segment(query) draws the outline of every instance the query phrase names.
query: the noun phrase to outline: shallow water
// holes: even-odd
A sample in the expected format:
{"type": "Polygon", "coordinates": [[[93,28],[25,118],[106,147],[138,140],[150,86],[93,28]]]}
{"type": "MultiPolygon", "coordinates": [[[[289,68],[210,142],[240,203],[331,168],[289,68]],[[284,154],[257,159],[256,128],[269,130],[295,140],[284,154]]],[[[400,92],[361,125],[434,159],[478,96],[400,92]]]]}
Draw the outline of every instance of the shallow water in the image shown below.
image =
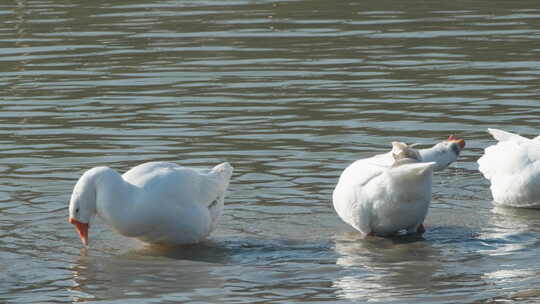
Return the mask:
{"type": "Polygon", "coordinates": [[[287,303],[294,302],[473,303],[534,302],[539,300],[540,211],[493,208],[488,182],[479,175],[475,161],[492,141],[484,130],[493,126],[529,136],[538,135],[540,78],[540,12],[536,1],[367,1],[100,1],[20,0],[0,5],[0,135],[0,301],[8,303],[86,302],[99,303],[287,303]],[[88,168],[104,164],[121,172],[149,160],[174,161],[187,166],[208,167],[226,160],[236,167],[219,229],[203,244],[171,249],[148,247],[114,233],[101,222],[92,226],[90,249],[83,250],[74,229],[67,222],[67,204],[76,179],[88,168]],[[435,176],[432,202],[424,238],[364,239],[337,218],[331,204],[331,193],[341,171],[353,160],[387,151],[392,140],[430,145],[452,134],[468,140],[459,162],[435,176]]]}

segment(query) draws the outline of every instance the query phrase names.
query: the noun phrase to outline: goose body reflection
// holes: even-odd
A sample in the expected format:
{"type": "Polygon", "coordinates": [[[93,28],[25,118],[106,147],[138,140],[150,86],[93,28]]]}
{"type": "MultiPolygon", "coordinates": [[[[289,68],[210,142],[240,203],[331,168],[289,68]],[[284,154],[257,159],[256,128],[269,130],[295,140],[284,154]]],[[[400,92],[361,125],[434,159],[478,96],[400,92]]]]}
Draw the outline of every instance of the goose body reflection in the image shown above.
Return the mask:
{"type": "Polygon", "coordinates": [[[419,286],[433,290],[439,289],[436,279],[437,273],[445,267],[441,261],[442,254],[433,243],[422,241],[423,238],[412,235],[378,240],[371,238],[360,238],[357,233],[345,232],[336,235],[335,251],[339,255],[335,263],[343,268],[342,276],[335,278],[333,285],[338,289],[336,293],[342,298],[359,303],[373,302],[389,303],[393,299],[414,290],[419,286]]]}

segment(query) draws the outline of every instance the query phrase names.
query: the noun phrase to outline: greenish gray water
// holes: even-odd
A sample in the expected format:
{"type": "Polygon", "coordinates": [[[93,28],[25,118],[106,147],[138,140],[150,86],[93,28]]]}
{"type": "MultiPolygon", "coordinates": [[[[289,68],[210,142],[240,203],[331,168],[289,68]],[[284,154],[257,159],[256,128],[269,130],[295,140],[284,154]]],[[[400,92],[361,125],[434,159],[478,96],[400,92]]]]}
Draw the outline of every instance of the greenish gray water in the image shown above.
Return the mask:
{"type": "Polygon", "coordinates": [[[492,208],[488,182],[479,175],[475,161],[492,141],[484,130],[491,126],[531,136],[539,133],[540,10],[536,1],[336,1],[108,1],[19,0],[0,4],[0,173],[0,300],[9,303],[203,303],[379,302],[384,303],[534,303],[540,299],[539,258],[540,212],[492,208]],[[85,251],[67,217],[67,202],[77,178],[88,168],[104,164],[123,172],[136,164],[153,160],[174,161],[187,166],[208,167],[225,160],[236,166],[220,227],[205,243],[176,249],[150,248],[120,236],[100,222],[91,228],[92,247],[85,251]],[[459,162],[435,177],[433,202],[426,222],[428,231],[423,238],[363,240],[336,216],[331,205],[331,193],[341,171],[353,160],[387,151],[392,140],[430,145],[452,134],[468,140],[459,162]]]}

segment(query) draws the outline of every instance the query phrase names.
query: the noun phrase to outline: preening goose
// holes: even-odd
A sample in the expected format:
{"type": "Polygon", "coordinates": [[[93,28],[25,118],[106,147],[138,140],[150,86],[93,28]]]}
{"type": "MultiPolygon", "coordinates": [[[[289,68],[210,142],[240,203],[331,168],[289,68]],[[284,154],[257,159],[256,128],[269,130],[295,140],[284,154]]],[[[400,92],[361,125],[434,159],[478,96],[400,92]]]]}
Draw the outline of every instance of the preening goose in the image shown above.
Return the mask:
{"type": "Polygon", "coordinates": [[[333,205],[341,219],[364,235],[391,235],[403,230],[409,233],[417,232],[422,234],[425,230],[423,222],[427,214],[431,199],[432,179],[433,170],[441,170],[457,159],[465,144],[464,140],[450,136],[448,140],[438,144],[428,149],[418,150],[399,142],[392,142],[393,150],[387,153],[355,161],[342,172],[337,185],[333,193],[333,205]]]}

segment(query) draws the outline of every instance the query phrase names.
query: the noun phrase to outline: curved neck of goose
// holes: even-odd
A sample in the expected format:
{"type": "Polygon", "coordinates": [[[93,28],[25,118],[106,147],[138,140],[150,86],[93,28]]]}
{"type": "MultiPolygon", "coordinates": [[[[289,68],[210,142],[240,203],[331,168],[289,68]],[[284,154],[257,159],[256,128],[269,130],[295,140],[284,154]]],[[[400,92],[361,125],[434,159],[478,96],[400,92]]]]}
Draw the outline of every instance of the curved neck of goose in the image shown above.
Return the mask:
{"type": "Polygon", "coordinates": [[[456,160],[457,156],[454,152],[450,150],[446,150],[436,145],[434,147],[426,149],[418,150],[422,162],[434,162],[436,163],[433,169],[435,171],[439,171],[444,169],[449,166],[452,162],[456,160]]]}
{"type": "Polygon", "coordinates": [[[125,181],[120,174],[109,168],[107,168],[98,173],[94,179],[94,185],[96,193],[96,212],[105,222],[123,234],[129,234],[130,228],[131,219],[136,211],[134,198],[138,189],[137,187],[125,181]]]}

